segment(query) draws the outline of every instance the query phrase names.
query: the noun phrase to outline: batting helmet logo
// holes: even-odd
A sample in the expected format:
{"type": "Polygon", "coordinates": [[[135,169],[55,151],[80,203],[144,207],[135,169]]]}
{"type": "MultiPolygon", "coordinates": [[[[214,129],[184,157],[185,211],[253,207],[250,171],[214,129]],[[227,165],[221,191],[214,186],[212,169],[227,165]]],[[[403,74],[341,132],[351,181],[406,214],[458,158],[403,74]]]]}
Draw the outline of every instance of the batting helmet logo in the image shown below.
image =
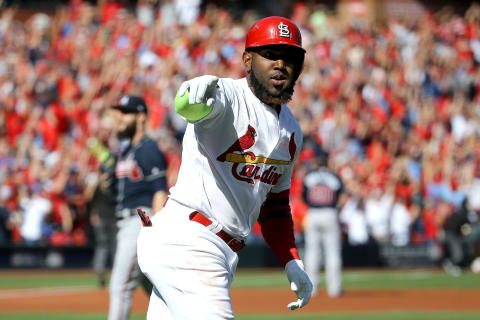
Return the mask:
{"type": "Polygon", "coordinates": [[[291,34],[288,25],[287,25],[282,22],[281,21],[278,25],[279,32],[279,36],[281,37],[290,38],[291,36],[291,34]]]}

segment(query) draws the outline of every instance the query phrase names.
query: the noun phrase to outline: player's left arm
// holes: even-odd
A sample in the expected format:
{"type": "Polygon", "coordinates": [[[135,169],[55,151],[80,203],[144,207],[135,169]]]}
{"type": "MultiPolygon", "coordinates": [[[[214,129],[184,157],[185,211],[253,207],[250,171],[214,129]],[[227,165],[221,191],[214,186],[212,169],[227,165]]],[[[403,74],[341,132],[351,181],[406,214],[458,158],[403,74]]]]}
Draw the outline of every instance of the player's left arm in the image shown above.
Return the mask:
{"type": "Polygon", "coordinates": [[[269,193],[266,200],[262,206],[258,221],[261,227],[262,234],[266,242],[271,248],[285,269],[290,285],[291,289],[297,296],[298,300],[287,305],[291,311],[304,306],[309,302],[312,291],[312,284],[304,269],[303,263],[299,256],[298,251],[296,247],[294,233],[294,226],[289,203],[289,188],[279,193],[269,193]]]}
{"type": "MultiPolygon", "coordinates": [[[[287,305],[291,311],[304,306],[309,302],[312,291],[312,284],[304,269],[303,263],[299,256],[298,251],[296,247],[294,233],[294,226],[289,201],[290,188],[293,169],[293,164],[298,156],[300,148],[297,148],[288,171],[274,188],[268,195],[261,208],[258,220],[261,227],[261,231],[266,243],[270,246],[285,269],[291,288],[297,296],[298,300],[287,305]]],[[[298,130],[295,139],[295,146],[302,146],[302,138],[301,131],[298,130]]]]}
{"type": "Polygon", "coordinates": [[[290,188],[279,193],[274,193],[270,192],[267,197],[261,208],[258,220],[264,238],[267,243],[272,249],[284,268],[290,260],[300,259],[295,242],[294,231],[294,226],[289,203],[289,196],[290,188]]]}

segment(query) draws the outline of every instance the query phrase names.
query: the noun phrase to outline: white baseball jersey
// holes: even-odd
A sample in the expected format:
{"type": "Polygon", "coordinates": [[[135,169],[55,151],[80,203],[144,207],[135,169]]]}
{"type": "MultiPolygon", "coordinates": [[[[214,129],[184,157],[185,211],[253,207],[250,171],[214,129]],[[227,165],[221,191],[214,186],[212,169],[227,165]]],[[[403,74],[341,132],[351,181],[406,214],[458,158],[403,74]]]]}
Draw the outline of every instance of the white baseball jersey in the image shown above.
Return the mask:
{"type": "Polygon", "coordinates": [[[302,134],[298,123],[286,105],[282,105],[279,113],[274,109],[260,101],[252,92],[245,78],[237,80],[225,78],[219,79],[215,95],[216,100],[213,111],[205,118],[194,124],[188,124],[183,141],[182,163],[176,185],[170,189],[170,198],[209,217],[218,221],[223,227],[225,231],[236,237],[246,237],[250,232],[259,215],[260,209],[269,192],[280,192],[290,188],[293,167],[302,145],[302,134]]]}

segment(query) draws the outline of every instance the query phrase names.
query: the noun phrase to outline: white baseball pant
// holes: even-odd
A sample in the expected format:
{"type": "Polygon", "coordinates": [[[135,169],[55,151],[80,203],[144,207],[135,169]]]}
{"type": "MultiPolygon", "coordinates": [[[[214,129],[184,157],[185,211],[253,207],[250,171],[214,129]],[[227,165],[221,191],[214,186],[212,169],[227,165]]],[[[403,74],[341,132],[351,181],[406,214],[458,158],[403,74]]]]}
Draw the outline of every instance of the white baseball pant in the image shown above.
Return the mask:
{"type": "Polygon", "coordinates": [[[164,208],[152,218],[153,227],[143,227],[137,241],[138,262],[143,273],[150,279],[154,286],[148,309],[147,320],[166,319],[184,320],[189,319],[206,319],[210,320],[223,319],[235,319],[231,304],[230,287],[238,260],[238,255],[228,247],[225,242],[201,224],[189,220],[189,214],[194,210],[185,207],[170,199],[164,208]]]}
{"type": "Polygon", "coordinates": [[[139,216],[132,216],[119,220],[117,223],[118,228],[117,239],[117,243],[110,282],[110,302],[108,320],[128,320],[132,301],[132,295],[134,290],[141,281],[141,273],[137,263],[136,245],[136,241],[142,225],[139,216]]]}
{"type": "Polygon", "coordinates": [[[326,285],[328,295],[332,297],[340,296],[342,290],[341,285],[341,270],[342,266],[341,255],[341,239],[338,215],[336,209],[328,208],[310,208],[308,212],[305,233],[305,269],[312,282],[315,294],[318,290],[319,278],[318,274],[322,263],[325,265],[326,285]]]}

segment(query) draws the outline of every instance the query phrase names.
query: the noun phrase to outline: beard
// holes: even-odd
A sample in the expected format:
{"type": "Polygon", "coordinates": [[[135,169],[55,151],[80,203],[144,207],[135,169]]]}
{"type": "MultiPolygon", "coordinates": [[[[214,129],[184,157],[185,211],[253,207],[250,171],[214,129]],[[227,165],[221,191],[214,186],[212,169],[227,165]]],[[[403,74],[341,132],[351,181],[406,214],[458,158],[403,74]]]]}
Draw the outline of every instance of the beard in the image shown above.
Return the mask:
{"type": "Polygon", "coordinates": [[[128,139],[132,139],[136,131],[136,123],[134,122],[130,124],[125,128],[126,129],[117,132],[117,136],[119,140],[128,139]]]}
{"type": "Polygon", "coordinates": [[[294,91],[295,80],[286,88],[277,94],[273,94],[269,92],[265,85],[262,84],[255,75],[253,70],[250,70],[247,74],[248,78],[253,90],[255,95],[264,103],[268,105],[277,104],[284,104],[291,101],[294,91]]]}

